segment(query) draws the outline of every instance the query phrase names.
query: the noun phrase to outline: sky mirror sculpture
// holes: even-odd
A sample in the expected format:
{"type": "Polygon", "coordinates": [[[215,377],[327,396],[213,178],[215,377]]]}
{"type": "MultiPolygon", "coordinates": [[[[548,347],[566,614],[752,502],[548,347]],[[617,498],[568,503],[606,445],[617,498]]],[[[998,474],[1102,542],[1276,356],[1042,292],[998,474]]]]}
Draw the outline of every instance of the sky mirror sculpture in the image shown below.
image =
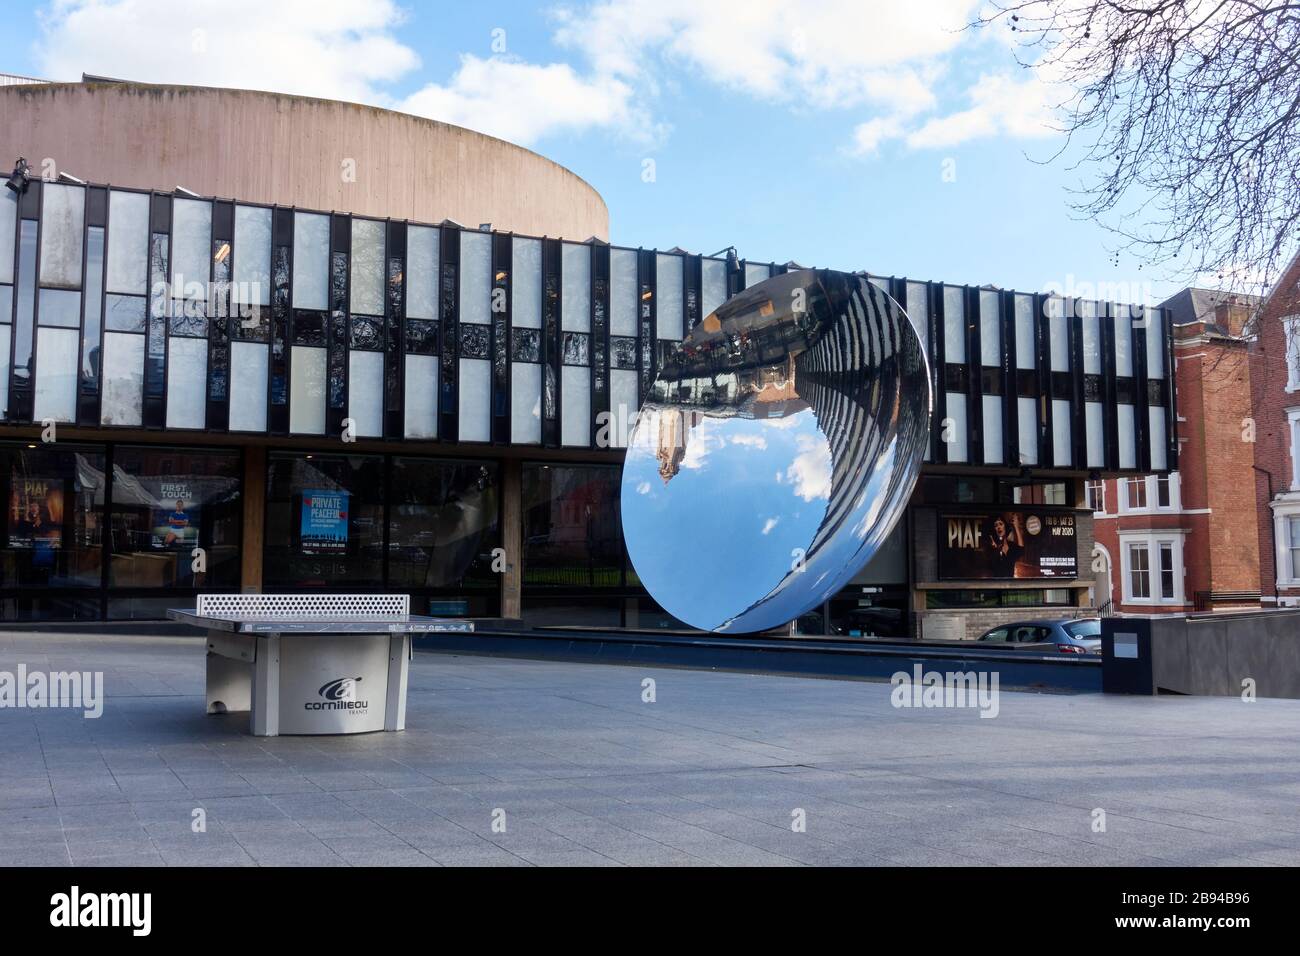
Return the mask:
{"type": "Polygon", "coordinates": [[[621,491],[622,521],[628,552],[642,584],[671,615],[701,630],[731,633],[757,632],[783,626],[833,596],[871,559],[902,515],[916,482],[929,438],[931,398],[928,368],[921,342],[900,305],[863,276],[824,270],[801,270],[773,277],[744,291],[704,318],[668,355],[639,412],[626,452],[621,491]]]}

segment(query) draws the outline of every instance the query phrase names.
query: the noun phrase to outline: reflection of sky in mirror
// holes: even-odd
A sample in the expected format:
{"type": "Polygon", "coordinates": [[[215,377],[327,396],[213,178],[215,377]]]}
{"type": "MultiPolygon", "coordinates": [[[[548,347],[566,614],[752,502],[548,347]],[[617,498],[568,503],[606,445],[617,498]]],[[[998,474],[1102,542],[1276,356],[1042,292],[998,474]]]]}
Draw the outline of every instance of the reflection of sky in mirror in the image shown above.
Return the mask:
{"type": "Polygon", "coordinates": [[[695,627],[711,630],[770,593],[792,568],[794,549],[808,549],[824,517],[831,489],[831,458],[829,445],[809,407],[781,418],[752,418],[733,415],[729,409],[716,416],[696,416],[694,427],[673,428],[674,413],[647,408],[641,414],[625,464],[623,484],[623,522],[626,539],[638,545],[632,557],[638,575],[671,613],[695,627]],[[686,435],[684,452],[671,464],[671,439],[660,441],[660,433],[686,435]]]}

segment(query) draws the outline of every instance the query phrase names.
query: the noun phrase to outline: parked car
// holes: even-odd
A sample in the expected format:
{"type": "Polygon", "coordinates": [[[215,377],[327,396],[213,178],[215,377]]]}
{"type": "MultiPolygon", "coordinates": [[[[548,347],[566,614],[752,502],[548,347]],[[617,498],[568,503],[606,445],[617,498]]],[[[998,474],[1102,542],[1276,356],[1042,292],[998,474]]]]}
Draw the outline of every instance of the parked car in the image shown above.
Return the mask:
{"type": "Polygon", "coordinates": [[[1054,647],[1058,652],[1076,654],[1101,654],[1100,618],[1065,618],[1010,623],[993,628],[979,637],[979,641],[1014,645],[1017,649],[1046,650],[1054,647]]]}

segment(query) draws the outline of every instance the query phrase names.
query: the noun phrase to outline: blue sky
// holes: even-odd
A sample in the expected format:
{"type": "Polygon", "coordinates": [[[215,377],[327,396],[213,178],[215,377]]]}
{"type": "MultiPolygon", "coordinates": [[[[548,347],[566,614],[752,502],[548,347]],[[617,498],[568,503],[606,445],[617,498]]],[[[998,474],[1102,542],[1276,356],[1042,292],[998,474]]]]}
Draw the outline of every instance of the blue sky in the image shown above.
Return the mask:
{"type": "Polygon", "coordinates": [[[1031,290],[1123,290],[1110,298],[1164,297],[1181,286],[1110,252],[1115,240],[1099,226],[1072,217],[1068,191],[1079,179],[1064,160],[1043,164],[1061,145],[1048,108],[1061,92],[1017,65],[1007,32],[961,30],[979,6],[967,0],[810,0],[800,3],[663,0],[563,0],[557,3],[431,3],[229,0],[60,0],[35,6],[26,19],[14,8],[0,37],[0,71],[76,80],[82,71],[148,81],[272,89],[373,103],[473,127],[526,145],[580,174],[608,202],[613,242],[709,253],[733,243],[743,257],[1031,290]]]}

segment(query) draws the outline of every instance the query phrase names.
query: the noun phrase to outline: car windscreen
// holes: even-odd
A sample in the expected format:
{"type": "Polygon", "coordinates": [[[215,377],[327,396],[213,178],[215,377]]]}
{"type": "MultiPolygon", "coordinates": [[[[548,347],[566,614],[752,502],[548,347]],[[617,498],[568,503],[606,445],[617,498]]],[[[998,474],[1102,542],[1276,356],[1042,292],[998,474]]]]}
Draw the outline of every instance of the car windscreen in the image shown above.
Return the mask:
{"type": "Polygon", "coordinates": [[[1100,636],[1100,621],[1096,620],[1089,620],[1085,621],[1077,621],[1064,624],[1063,626],[1067,633],[1076,638],[1094,638],[1100,636]]]}

